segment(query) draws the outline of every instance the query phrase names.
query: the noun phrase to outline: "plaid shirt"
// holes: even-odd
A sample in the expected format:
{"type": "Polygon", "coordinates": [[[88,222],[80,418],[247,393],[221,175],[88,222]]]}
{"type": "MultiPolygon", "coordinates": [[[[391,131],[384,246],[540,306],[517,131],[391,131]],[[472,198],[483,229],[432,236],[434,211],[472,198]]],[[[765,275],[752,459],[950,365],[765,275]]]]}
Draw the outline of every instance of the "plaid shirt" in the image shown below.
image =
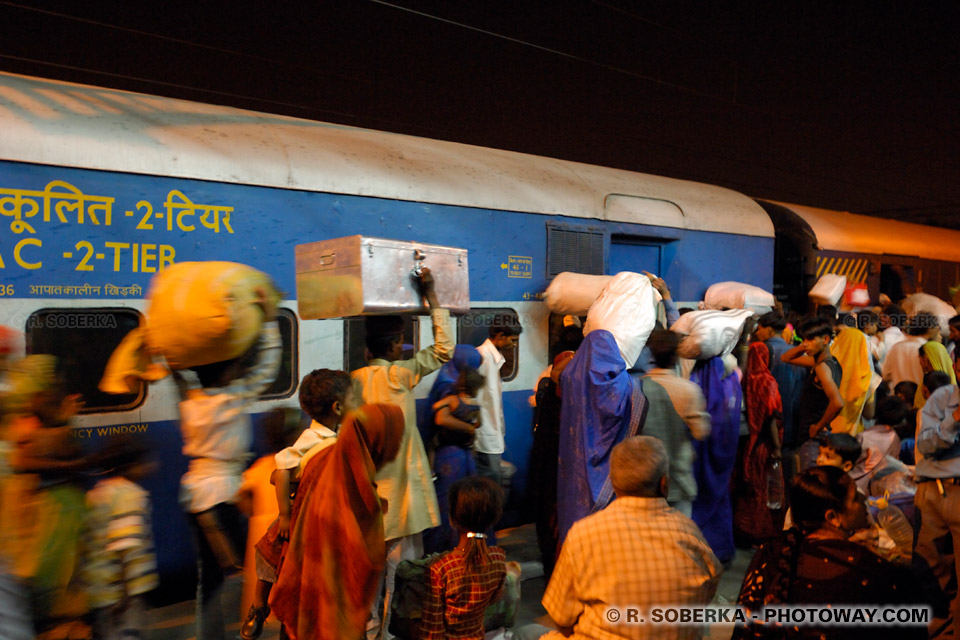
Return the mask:
{"type": "Polygon", "coordinates": [[[665,500],[658,498],[619,497],[604,510],[575,522],[564,542],[559,559],[541,602],[551,617],[560,627],[573,627],[576,640],[661,639],[701,638],[704,630],[700,627],[611,623],[605,615],[609,607],[638,607],[645,610],[655,606],[684,605],[707,605],[718,587],[721,565],[693,521],[668,506],[665,500]]]}
{"type": "Polygon", "coordinates": [[[498,547],[489,547],[490,561],[474,573],[466,564],[464,556],[457,550],[442,555],[431,563],[427,596],[424,604],[421,631],[421,640],[484,640],[484,614],[487,607],[501,596],[505,584],[506,566],[504,551],[498,547]]]}

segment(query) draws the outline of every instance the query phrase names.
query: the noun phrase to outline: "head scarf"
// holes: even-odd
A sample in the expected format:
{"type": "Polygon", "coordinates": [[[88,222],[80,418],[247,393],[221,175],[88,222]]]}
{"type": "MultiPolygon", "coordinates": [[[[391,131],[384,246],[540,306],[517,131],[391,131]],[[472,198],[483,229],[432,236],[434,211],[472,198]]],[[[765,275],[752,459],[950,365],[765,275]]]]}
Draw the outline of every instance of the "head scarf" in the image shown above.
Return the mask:
{"type": "Polygon", "coordinates": [[[428,395],[426,409],[420,414],[421,418],[418,425],[422,440],[426,444],[431,441],[436,431],[434,416],[433,405],[443,398],[454,393],[460,374],[464,371],[469,369],[478,370],[482,361],[481,353],[474,347],[469,345],[456,345],[453,356],[450,361],[446,363],[441,367],[428,395]]]}
{"type": "MultiPolygon", "coordinates": [[[[761,437],[770,417],[777,413],[782,413],[782,402],[777,384],[770,370],[771,352],[766,343],[757,341],[750,344],[747,362],[747,370],[744,382],[746,413],[749,430],[749,437],[744,453],[744,458],[749,458],[761,437]]],[[[744,470],[744,480],[748,482],[759,482],[763,479],[757,477],[750,477],[752,467],[746,466],[744,470]]]]}
{"type": "MultiPolygon", "coordinates": [[[[934,341],[927,341],[921,348],[924,354],[935,371],[942,371],[950,376],[952,384],[956,385],[957,381],[952,362],[946,349],[940,342],[934,341]]],[[[915,407],[922,407],[925,403],[922,393],[923,386],[922,381],[917,390],[915,398],[915,407]]]]}
{"type": "Polygon", "coordinates": [[[839,392],[845,405],[831,423],[831,428],[834,433],[847,433],[854,436],[862,429],[861,416],[863,408],[869,396],[873,373],[870,361],[868,340],[864,332],[852,327],[846,327],[841,330],[830,346],[830,352],[840,364],[842,371],[839,392]]]}
{"type": "MultiPolygon", "coordinates": [[[[374,479],[379,468],[397,456],[404,431],[403,412],[395,405],[369,404],[349,414],[341,426],[336,443],[313,458],[305,467],[291,515],[292,527],[289,546],[270,598],[270,605],[292,640],[360,638],[363,634],[380,576],[385,564],[385,547],[382,510],[374,479]]],[[[399,509],[403,505],[388,505],[399,509]]]]}

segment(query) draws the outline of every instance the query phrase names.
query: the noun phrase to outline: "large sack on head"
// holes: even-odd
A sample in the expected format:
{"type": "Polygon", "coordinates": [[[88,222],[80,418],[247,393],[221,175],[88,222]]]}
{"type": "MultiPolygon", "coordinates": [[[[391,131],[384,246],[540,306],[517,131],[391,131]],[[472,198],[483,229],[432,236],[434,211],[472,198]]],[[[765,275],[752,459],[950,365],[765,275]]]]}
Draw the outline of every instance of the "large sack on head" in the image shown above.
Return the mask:
{"type": "Polygon", "coordinates": [[[759,287],[743,283],[731,281],[714,283],[707,289],[704,299],[704,306],[708,309],[714,310],[733,309],[751,309],[759,313],[764,313],[771,310],[776,302],[773,294],[766,291],[759,287]]]}
{"type": "Polygon", "coordinates": [[[227,360],[241,356],[255,344],[263,324],[263,312],[258,300],[262,291],[275,306],[280,300],[280,295],[269,276],[249,266],[228,262],[185,262],[172,265],[153,278],[149,292],[150,305],[147,316],[145,342],[150,351],[161,354],[172,369],[182,369],[227,360]]]}
{"type": "Polygon", "coordinates": [[[237,358],[247,352],[257,341],[263,325],[262,297],[274,307],[282,298],[269,276],[249,266],[230,262],[185,262],[172,265],[154,277],[148,290],[149,308],[141,326],[128,334],[111,356],[99,386],[102,391],[109,393],[131,393],[137,390],[141,382],[161,379],[172,369],[183,369],[237,358]]]}
{"type": "Polygon", "coordinates": [[[840,300],[846,288],[846,277],[842,275],[828,273],[822,276],[809,292],[808,296],[815,302],[822,305],[831,305],[836,306],[840,300]]]}
{"type": "Polygon", "coordinates": [[[630,272],[621,272],[611,279],[589,310],[583,331],[584,337],[594,330],[606,330],[612,334],[628,367],[634,365],[654,327],[656,319],[656,302],[652,285],[647,276],[630,272]]]}
{"type": "Polygon", "coordinates": [[[754,313],[751,309],[722,311],[712,310],[692,311],[681,316],[672,326],[670,330],[684,335],[678,347],[678,355],[683,358],[692,359],[707,359],[720,355],[731,354],[739,339],[746,320],[754,313]]]}
{"type": "Polygon", "coordinates": [[[568,272],[562,272],[555,277],[548,287],[544,295],[544,302],[551,311],[557,314],[581,316],[585,315],[608,283],[612,280],[614,276],[604,275],[591,275],[568,272]]]}
{"type": "Polygon", "coordinates": [[[957,314],[956,309],[948,303],[932,295],[924,293],[915,293],[908,296],[902,301],[901,306],[908,316],[912,316],[920,312],[927,312],[937,317],[941,330],[941,334],[946,338],[949,334],[949,319],[957,314]]]}

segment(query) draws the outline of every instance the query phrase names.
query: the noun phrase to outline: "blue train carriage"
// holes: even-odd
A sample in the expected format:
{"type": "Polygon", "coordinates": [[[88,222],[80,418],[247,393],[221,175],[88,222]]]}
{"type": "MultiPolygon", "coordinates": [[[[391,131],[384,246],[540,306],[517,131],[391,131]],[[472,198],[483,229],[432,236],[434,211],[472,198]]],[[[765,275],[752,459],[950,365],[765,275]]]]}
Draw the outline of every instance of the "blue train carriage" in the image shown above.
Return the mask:
{"type": "Polygon", "coordinates": [[[791,204],[757,201],[769,214],[776,230],[775,290],[778,298],[803,313],[808,303],[807,293],[822,275],[832,273],[846,276],[848,283],[866,283],[871,299],[876,302],[882,292],[895,301],[915,292],[925,292],[947,301],[951,301],[950,289],[960,282],[960,231],[791,204]]]}
{"type": "MultiPolygon", "coordinates": [[[[736,280],[771,289],[774,241],[772,224],[757,202],[729,190],[683,181],[508,152],[8,74],[0,74],[0,294],[0,323],[24,330],[30,351],[58,354],[69,391],[83,393],[87,404],[77,421],[76,436],[91,448],[112,432],[135,432],[151,442],[162,466],[150,483],[161,578],[171,598],[192,596],[180,583],[192,572],[192,551],[186,522],[177,503],[177,486],[187,461],[181,455],[174,386],[168,378],[128,396],[106,396],[95,388],[110,352],[140,320],[151,276],[176,261],[223,260],[243,262],[269,273],[288,294],[280,312],[285,354],[279,378],[254,409],[260,414],[273,407],[297,407],[298,383],[303,374],[319,367],[351,369],[363,365],[363,319],[301,320],[296,315],[294,245],[356,234],[461,247],[469,249],[471,312],[457,319],[457,342],[480,343],[499,313],[515,314],[526,329],[503,371],[508,460],[517,466],[505,525],[529,519],[525,501],[532,412],[527,400],[549,357],[551,321],[540,297],[552,277],[563,270],[590,273],[648,270],[664,276],[679,300],[698,300],[712,281],[736,280]]],[[[415,348],[432,340],[429,323],[411,317],[407,341],[415,348]]],[[[425,399],[431,379],[418,387],[418,396],[425,399]]]]}

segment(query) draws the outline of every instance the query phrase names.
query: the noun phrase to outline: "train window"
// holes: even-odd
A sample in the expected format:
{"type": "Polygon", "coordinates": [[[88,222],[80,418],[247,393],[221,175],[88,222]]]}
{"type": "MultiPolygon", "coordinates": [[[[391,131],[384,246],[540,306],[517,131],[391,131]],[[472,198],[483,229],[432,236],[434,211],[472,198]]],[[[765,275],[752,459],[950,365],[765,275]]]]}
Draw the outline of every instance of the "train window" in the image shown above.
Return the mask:
{"type": "MultiPolygon", "coordinates": [[[[367,366],[367,356],[365,326],[365,319],[361,317],[355,317],[344,320],[344,369],[349,372],[367,366]]],[[[415,316],[403,315],[404,329],[403,337],[404,349],[402,358],[407,359],[413,357],[419,349],[419,318],[415,316]]]]}
{"type": "Polygon", "coordinates": [[[604,274],[604,231],[602,227],[575,225],[547,222],[547,279],[552,278],[565,271],[587,274],[600,275],[604,274]]]}
{"type": "MultiPolygon", "coordinates": [[[[457,319],[457,325],[458,343],[479,346],[489,338],[491,328],[511,324],[519,324],[519,317],[515,310],[507,308],[487,308],[483,309],[473,309],[457,319]]],[[[506,349],[503,353],[505,361],[500,371],[501,379],[506,382],[512,380],[517,376],[519,365],[519,341],[512,348],[506,349]]]]}
{"type": "Polygon", "coordinates": [[[292,311],[285,309],[278,309],[277,320],[282,342],[282,358],[279,370],[276,378],[269,388],[259,398],[268,399],[283,398],[291,396],[297,388],[299,379],[298,368],[298,329],[296,317],[292,311]]]}
{"type": "Polygon", "coordinates": [[[141,316],[135,310],[118,308],[42,309],[30,315],[26,325],[26,339],[29,354],[51,354],[57,357],[57,372],[63,382],[65,393],[82,395],[84,403],[81,413],[93,413],[129,410],[141,405],[146,397],[147,384],[141,383],[136,393],[115,395],[101,392],[98,386],[108,361],[114,350],[128,333],[139,326],[141,316]]]}

